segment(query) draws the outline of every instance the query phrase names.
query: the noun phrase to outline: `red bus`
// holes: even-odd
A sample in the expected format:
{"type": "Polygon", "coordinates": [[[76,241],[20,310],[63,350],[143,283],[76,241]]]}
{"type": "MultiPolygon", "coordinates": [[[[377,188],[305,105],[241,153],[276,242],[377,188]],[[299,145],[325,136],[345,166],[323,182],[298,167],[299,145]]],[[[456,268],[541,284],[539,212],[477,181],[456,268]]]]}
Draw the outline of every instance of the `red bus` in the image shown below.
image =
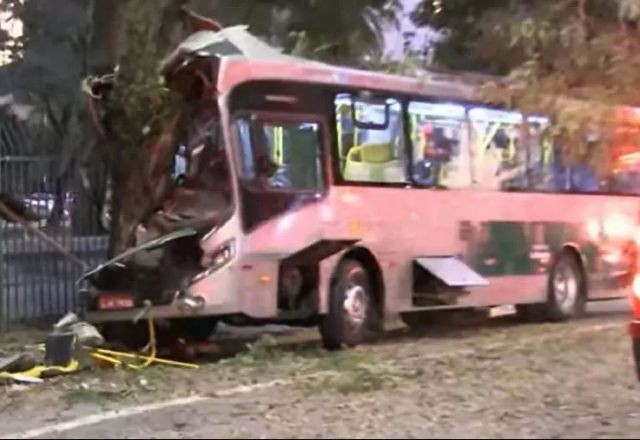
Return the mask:
{"type": "MultiPolygon", "coordinates": [[[[171,322],[188,323],[190,329],[204,337],[222,320],[236,325],[275,322],[318,326],[327,347],[355,346],[382,330],[387,319],[398,315],[409,327],[420,327],[442,312],[512,306],[525,319],[567,320],[582,314],[588,301],[608,300],[627,296],[637,271],[636,255],[640,209],[640,168],[632,161],[605,179],[598,176],[587,161],[568,165],[558,153],[559,145],[547,135],[547,119],[489,106],[476,99],[478,84],[464,77],[431,75],[418,79],[337,67],[274,53],[247,49],[247,41],[253,38],[242,29],[230,28],[218,33],[198,32],[169,58],[164,70],[169,79],[191,72],[201,82],[192,105],[206,116],[192,119],[195,128],[185,144],[192,160],[209,151],[213,158],[193,173],[191,193],[202,194],[202,208],[180,218],[199,218],[200,222],[185,222],[140,239],[141,246],[87,274],[95,287],[88,297],[88,318],[95,322],[123,322],[144,311],[171,322]],[[202,183],[215,174],[215,183],[202,183]]],[[[141,227],[140,238],[153,229],[151,221],[141,227]]]]}

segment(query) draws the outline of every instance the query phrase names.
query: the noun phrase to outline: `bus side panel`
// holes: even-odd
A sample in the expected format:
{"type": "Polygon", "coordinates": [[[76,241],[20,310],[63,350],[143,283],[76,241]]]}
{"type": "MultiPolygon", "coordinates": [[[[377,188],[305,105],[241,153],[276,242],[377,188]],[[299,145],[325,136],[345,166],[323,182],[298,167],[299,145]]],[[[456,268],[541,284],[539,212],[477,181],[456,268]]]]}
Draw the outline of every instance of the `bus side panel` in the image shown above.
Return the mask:
{"type": "Polygon", "coordinates": [[[473,288],[460,305],[479,306],[541,302],[546,299],[548,274],[555,256],[567,246],[572,246],[581,254],[585,273],[589,280],[591,298],[618,297],[631,280],[622,276],[634,272],[635,263],[628,255],[628,247],[632,245],[637,226],[638,206],[635,198],[624,197],[473,191],[436,191],[415,189],[356,187],[336,187],[331,198],[332,211],[340,213],[337,229],[348,230],[356,225],[363,244],[379,257],[387,289],[386,305],[391,312],[412,309],[411,266],[415,258],[425,256],[456,256],[489,281],[488,287],[473,288]]]}
{"type": "MultiPolygon", "coordinates": [[[[489,281],[489,286],[469,289],[469,294],[461,299],[459,306],[491,306],[505,304],[542,302],[546,299],[548,273],[555,255],[567,245],[575,246],[582,255],[591,290],[591,298],[618,296],[624,291],[613,289],[613,281],[631,269],[631,263],[624,253],[624,245],[632,242],[636,231],[638,208],[636,198],[599,196],[468,191],[436,191],[416,189],[355,186],[336,186],[324,197],[263,224],[244,239],[244,252],[250,256],[282,259],[319,240],[353,240],[373,253],[382,270],[386,293],[385,304],[389,313],[413,309],[412,265],[415,258],[428,256],[456,256],[489,281]]],[[[328,294],[328,282],[338,258],[334,258],[328,263],[322,263],[324,284],[320,295],[328,294]]],[[[326,298],[320,296],[320,310],[326,309],[326,298]]],[[[624,288],[626,283],[619,279],[619,287],[624,288]]]]}

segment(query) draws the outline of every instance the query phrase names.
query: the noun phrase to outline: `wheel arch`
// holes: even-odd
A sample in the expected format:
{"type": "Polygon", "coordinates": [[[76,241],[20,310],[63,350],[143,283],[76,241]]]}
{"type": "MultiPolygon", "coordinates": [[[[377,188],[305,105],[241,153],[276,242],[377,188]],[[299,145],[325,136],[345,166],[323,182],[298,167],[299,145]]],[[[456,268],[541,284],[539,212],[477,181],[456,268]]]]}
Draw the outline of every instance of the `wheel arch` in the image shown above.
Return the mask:
{"type": "Polygon", "coordinates": [[[586,257],[582,251],[580,245],[574,242],[567,242],[562,247],[555,255],[553,261],[554,266],[556,262],[563,254],[572,256],[577,263],[581,278],[581,292],[584,298],[588,300],[589,294],[589,281],[587,276],[586,267],[587,264],[586,257]]]}
{"type": "MultiPolygon", "coordinates": [[[[336,270],[339,265],[339,263],[347,259],[351,259],[357,261],[362,264],[369,274],[374,292],[374,299],[377,310],[382,315],[385,309],[385,305],[386,291],[384,279],[381,267],[376,257],[368,248],[361,246],[357,246],[344,253],[336,267],[336,270]]],[[[336,271],[335,269],[331,281],[332,286],[336,279],[335,275],[336,271]]]]}

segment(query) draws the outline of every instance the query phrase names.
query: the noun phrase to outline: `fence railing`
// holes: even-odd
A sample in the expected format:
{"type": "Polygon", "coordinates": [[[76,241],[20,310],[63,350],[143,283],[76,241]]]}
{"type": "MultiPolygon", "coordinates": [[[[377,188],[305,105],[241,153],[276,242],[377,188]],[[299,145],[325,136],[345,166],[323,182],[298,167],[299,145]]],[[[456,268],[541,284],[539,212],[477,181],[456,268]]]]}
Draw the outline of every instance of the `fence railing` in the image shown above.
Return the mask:
{"type": "MultiPolygon", "coordinates": [[[[79,304],[76,282],[83,272],[83,268],[19,224],[0,218],[0,331],[7,330],[17,323],[28,324],[59,316],[69,311],[77,311],[79,304]]],[[[78,219],[73,216],[86,215],[88,209],[79,209],[78,203],[87,201],[68,190],[74,177],[68,177],[64,183],[60,183],[58,165],[54,158],[35,156],[0,156],[0,192],[20,201],[41,219],[33,224],[90,266],[98,265],[106,256],[107,238],[96,233],[86,233],[92,228],[76,227],[79,221],[94,221],[89,218],[78,219]]]]}

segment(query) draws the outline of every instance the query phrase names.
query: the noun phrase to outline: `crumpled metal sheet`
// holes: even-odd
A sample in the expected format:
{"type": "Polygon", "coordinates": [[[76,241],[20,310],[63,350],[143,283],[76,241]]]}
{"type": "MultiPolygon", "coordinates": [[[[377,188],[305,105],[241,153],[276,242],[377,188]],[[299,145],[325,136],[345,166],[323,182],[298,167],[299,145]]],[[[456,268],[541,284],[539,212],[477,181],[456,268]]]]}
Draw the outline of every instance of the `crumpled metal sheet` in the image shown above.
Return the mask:
{"type": "Polygon", "coordinates": [[[306,59],[285,54],[279,49],[272,46],[248,31],[248,25],[239,25],[226,28],[218,32],[210,31],[198,31],[187,38],[169,55],[161,63],[162,72],[166,73],[174,67],[182,58],[195,55],[205,57],[242,57],[257,60],[280,60],[290,62],[302,62],[307,63],[312,61],[306,59]]]}

